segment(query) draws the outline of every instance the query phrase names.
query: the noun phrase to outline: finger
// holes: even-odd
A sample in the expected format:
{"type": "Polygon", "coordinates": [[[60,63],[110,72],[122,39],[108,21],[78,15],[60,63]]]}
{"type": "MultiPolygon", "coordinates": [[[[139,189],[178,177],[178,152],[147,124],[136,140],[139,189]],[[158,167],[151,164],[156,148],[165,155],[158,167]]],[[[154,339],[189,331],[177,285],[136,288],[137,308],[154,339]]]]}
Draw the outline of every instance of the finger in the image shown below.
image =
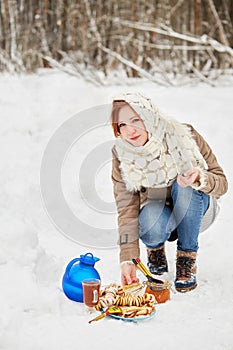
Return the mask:
{"type": "Polygon", "coordinates": [[[127,276],[126,279],[127,285],[129,285],[133,283],[131,277],[127,276]]]}
{"type": "Polygon", "coordinates": [[[122,283],[123,285],[127,285],[132,284],[132,280],[130,276],[128,275],[124,275],[122,278],[122,283]]]}
{"type": "Polygon", "coordinates": [[[123,279],[122,281],[122,285],[125,286],[129,284],[129,282],[128,284],[126,279],[123,279]]]}
{"type": "Polygon", "coordinates": [[[177,182],[181,187],[185,187],[186,185],[184,179],[185,178],[179,175],[177,178],[177,182]]]}
{"type": "Polygon", "coordinates": [[[193,184],[196,178],[196,173],[191,174],[193,175],[185,176],[179,176],[177,179],[178,184],[180,184],[180,186],[185,187],[189,186],[189,185],[193,184]]]}
{"type": "Polygon", "coordinates": [[[189,176],[196,172],[197,170],[195,168],[191,168],[193,169],[190,169],[183,173],[184,176],[189,176]]]}
{"type": "Polygon", "coordinates": [[[185,173],[184,175],[188,177],[195,177],[196,178],[199,174],[199,170],[195,168],[192,169],[186,172],[185,173]]]}
{"type": "Polygon", "coordinates": [[[182,175],[183,177],[188,178],[193,175],[193,171],[190,171],[186,172],[183,174],[182,175]]]}
{"type": "Polygon", "coordinates": [[[183,181],[178,182],[179,181],[177,181],[179,185],[180,186],[183,188],[187,187],[188,185],[183,181]]]}
{"type": "Polygon", "coordinates": [[[121,280],[123,286],[128,284],[127,283],[127,282],[124,275],[122,275],[121,280]]]}
{"type": "Polygon", "coordinates": [[[187,186],[191,185],[195,182],[196,176],[196,174],[194,174],[190,176],[185,180],[185,182],[187,186]]]}
{"type": "Polygon", "coordinates": [[[135,277],[132,278],[132,283],[138,283],[139,282],[139,278],[135,277]]]}

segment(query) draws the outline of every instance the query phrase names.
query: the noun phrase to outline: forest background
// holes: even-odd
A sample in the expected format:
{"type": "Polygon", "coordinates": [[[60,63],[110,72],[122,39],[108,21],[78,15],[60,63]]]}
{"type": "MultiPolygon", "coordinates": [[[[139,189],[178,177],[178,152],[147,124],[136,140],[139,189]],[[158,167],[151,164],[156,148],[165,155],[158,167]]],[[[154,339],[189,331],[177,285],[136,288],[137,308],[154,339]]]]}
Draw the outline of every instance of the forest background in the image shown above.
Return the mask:
{"type": "Polygon", "coordinates": [[[0,71],[7,71],[11,73],[34,72],[41,67],[51,68],[55,67],[73,75],[82,76],[96,85],[102,85],[107,82],[110,76],[121,82],[123,77],[146,78],[161,85],[173,85],[179,82],[186,83],[188,79],[204,81],[213,85],[219,76],[232,74],[233,58],[233,0],[116,0],[0,0],[0,71]]]}

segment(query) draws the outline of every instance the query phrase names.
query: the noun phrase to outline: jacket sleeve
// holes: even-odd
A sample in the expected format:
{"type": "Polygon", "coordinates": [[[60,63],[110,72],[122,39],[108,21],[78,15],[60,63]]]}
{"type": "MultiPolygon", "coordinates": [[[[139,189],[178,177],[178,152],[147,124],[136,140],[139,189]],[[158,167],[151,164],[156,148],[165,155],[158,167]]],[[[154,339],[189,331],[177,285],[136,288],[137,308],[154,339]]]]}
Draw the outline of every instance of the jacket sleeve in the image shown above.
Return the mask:
{"type": "Polygon", "coordinates": [[[208,169],[202,171],[201,178],[199,186],[196,186],[196,189],[200,190],[205,193],[212,196],[218,198],[227,192],[228,187],[228,183],[225,175],[215,156],[207,142],[204,139],[192,126],[190,126],[195,140],[197,144],[202,155],[207,163],[208,169]]]}
{"type": "Polygon", "coordinates": [[[120,167],[120,163],[116,155],[116,151],[113,146],[112,155],[113,153],[112,164],[112,177],[114,193],[118,214],[118,218],[119,236],[118,243],[120,247],[120,262],[131,260],[133,258],[138,257],[140,253],[139,248],[138,221],[139,212],[140,208],[140,197],[138,192],[131,192],[127,190],[125,183],[122,178],[120,167]]]}

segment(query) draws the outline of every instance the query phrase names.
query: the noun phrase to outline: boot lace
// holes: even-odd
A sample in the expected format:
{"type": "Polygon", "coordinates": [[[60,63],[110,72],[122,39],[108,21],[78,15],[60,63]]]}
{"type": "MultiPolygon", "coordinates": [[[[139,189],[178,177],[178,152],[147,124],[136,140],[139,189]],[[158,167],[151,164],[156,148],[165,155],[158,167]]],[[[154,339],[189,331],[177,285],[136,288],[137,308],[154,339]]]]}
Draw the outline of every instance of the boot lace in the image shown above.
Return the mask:
{"type": "Polygon", "coordinates": [[[194,267],[195,260],[188,257],[178,257],[177,262],[177,277],[180,278],[184,277],[189,279],[191,276],[193,265],[194,267]]]}
{"type": "Polygon", "coordinates": [[[149,257],[149,261],[153,264],[157,266],[166,266],[166,257],[164,251],[164,249],[158,249],[156,250],[152,250],[150,253],[149,257]]]}

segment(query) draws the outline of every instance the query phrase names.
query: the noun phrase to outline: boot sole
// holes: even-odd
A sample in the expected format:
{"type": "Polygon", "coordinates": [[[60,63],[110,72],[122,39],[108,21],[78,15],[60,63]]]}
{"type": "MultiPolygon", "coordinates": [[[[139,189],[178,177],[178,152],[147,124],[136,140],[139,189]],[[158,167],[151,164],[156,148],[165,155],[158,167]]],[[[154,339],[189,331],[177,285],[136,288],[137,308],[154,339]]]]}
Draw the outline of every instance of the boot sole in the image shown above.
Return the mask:
{"type": "Polygon", "coordinates": [[[152,272],[150,269],[151,274],[156,275],[160,275],[160,276],[166,273],[168,273],[168,270],[164,271],[160,272],[162,271],[156,272],[152,272]]]}
{"type": "Polygon", "coordinates": [[[180,287],[182,288],[177,287],[176,290],[179,292],[184,293],[192,290],[196,288],[197,286],[197,284],[194,285],[189,287],[182,287],[184,288],[180,287]]]}
{"type": "Polygon", "coordinates": [[[156,275],[163,275],[163,274],[168,272],[168,267],[163,267],[165,268],[158,270],[154,270],[153,272],[153,266],[150,267],[149,265],[148,268],[151,274],[156,275]]]}

